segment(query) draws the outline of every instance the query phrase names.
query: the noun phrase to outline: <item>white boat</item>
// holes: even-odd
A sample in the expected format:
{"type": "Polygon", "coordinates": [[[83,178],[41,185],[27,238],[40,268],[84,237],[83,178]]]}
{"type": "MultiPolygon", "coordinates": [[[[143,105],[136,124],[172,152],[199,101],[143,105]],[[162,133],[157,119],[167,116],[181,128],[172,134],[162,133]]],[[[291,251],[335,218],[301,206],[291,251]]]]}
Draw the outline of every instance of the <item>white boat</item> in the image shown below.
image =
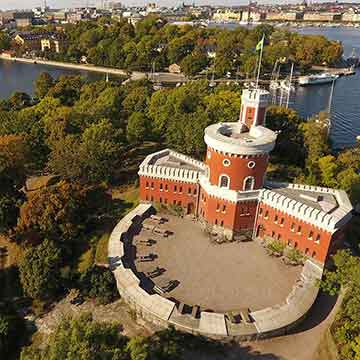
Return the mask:
{"type": "Polygon", "coordinates": [[[299,77],[299,85],[303,86],[330,83],[336,80],[339,76],[337,75],[332,74],[328,73],[322,73],[320,74],[311,75],[307,76],[303,76],[299,77]]]}
{"type": "Polygon", "coordinates": [[[279,82],[280,81],[275,80],[271,80],[270,83],[269,88],[272,90],[276,90],[280,88],[281,86],[279,82]]]}

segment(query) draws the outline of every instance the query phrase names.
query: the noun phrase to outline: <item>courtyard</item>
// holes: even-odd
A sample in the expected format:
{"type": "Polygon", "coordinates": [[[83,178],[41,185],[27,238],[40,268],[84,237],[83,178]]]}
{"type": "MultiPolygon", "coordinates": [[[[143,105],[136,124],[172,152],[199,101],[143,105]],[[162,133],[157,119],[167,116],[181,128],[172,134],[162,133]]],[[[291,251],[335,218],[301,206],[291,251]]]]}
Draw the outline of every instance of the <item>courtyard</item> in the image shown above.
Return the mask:
{"type": "Polygon", "coordinates": [[[269,256],[261,245],[255,241],[217,244],[211,241],[198,222],[188,217],[183,218],[167,214],[162,216],[169,220],[160,225],[152,222],[160,232],[166,230],[171,234],[167,237],[157,233],[151,229],[151,221],[146,222],[140,232],[133,237],[132,266],[146,286],[161,284],[169,280],[175,283],[174,287],[162,295],[190,305],[199,305],[202,310],[208,310],[218,312],[225,312],[245,308],[249,308],[253,311],[278,304],[285,301],[301,272],[302,268],[285,265],[280,259],[269,256]],[[147,275],[157,269],[161,269],[157,275],[150,280],[147,275]]]}

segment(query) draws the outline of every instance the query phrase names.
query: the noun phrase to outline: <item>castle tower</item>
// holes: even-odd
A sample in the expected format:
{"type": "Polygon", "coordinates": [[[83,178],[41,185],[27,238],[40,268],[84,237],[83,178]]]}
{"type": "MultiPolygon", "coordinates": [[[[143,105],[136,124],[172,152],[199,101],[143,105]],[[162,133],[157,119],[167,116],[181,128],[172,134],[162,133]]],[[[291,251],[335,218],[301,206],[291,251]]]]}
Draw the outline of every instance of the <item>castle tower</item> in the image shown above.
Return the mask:
{"type": "Polygon", "coordinates": [[[269,92],[265,90],[261,89],[247,89],[243,90],[242,97],[242,101],[240,117],[239,121],[243,124],[249,129],[253,126],[265,125],[266,109],[269,103],[269,92]]]}
{"type": "Polygon", "coordinates": [[[208,167],[208,173],[200,179],[200,183],[203,190],[203,202],[200,208],[200,214],[208,223],[235,230],[243,228],[251,228],[255,219],[256,199],[257,195],[256,191],[263,187],[268,160],[270,151],[274,148],[276,135],[273,131],[264,127],[266,111],[269,99],[269,92],[262,89],[244,90],[242,97],[242,104],[239,122],[223,123],[211,125],[205,129],[205,141],[207,148],[206,163],[208,167]],[[245,214],[249,215],[245,221],[245,214]]]}

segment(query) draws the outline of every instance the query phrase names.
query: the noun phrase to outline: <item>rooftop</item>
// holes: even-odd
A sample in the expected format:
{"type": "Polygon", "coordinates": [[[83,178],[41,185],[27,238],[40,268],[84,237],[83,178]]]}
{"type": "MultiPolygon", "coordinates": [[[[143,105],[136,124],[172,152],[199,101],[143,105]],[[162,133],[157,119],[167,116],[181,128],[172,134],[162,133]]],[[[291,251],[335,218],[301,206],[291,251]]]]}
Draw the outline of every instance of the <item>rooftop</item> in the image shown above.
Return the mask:
{"type": "Polygon", "coordinates": [[[205,130],[205,141],[210,147],[236,154],[244,154],[253,155],[270,152],[274,148],[277,134],[273,131],[263,126],[252,126],[249,131],[241,132],[240,129],[241,124],[238,122],[231,122],[229,123],[219,123],[208,126],[205,130]]]}

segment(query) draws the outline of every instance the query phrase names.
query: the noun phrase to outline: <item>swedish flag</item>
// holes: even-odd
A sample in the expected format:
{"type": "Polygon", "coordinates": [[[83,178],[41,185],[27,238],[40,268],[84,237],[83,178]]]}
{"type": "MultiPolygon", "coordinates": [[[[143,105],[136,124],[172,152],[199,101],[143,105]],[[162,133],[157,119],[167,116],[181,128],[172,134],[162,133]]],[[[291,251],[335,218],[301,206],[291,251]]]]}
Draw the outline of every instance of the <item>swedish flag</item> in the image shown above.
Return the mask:
{"type": "Polygon", "coordinates": [[[264,34],[261,40],[260,40],[256,46],[256,51],[262,50],[264,43],[264,38],[265,40],[264,34]]]}

